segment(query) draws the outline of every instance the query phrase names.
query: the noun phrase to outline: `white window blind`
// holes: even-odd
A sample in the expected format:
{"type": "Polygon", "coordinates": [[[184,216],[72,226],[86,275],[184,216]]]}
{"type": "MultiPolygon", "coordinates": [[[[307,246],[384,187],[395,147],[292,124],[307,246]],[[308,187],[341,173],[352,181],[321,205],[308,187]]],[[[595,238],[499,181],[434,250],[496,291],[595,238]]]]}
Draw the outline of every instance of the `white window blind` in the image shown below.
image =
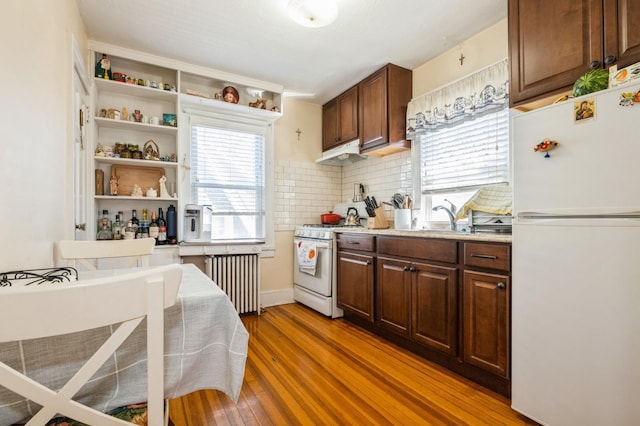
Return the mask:
{"type": "Polygon", "coordinates": [[[190,164],[191,198],[195,204],[210,205],[213,211],[212,228],[212,240],[250,240],[265,241],[265,155],[266,143],[265,130],[258,127],[235,125],[222,121],[210,120],[205,123],[191,123],[191,160],[190,164]]]}
{"type": "Polygon", "coordinates": [[[435,193],[445,191],[457,191],[476,188],[488,184],[509,182],[509,110],[505,108],[498,111],[487,113],[481,116],[430,132],[420,135],[421,159],[421,188],[423,193],[435,193]]]}

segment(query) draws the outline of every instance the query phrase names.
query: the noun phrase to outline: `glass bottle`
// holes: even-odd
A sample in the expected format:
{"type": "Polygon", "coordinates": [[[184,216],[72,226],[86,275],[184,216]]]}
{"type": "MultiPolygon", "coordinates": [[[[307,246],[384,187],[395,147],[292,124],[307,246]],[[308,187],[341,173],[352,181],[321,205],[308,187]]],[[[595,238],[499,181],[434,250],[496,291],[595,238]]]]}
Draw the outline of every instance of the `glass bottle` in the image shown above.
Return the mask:
{"type": "Polygon", "coordinates": [[[101,221],[101,226],[97,233],[96,239],[99,240],[109,240],[113,239],[113,234],[111,230],[109,228],[109,219],[107,218],[102,218],[101,221]]]}
{"type": "Polygon", "coordinates": [[[156,242],[157,245],[164,245],[167,243],[166,224],[164,217],[163,209],[160,207],[158,210],[158,216],[157,220],[158,230],[158,236],[156,242]]]}
{"type": "Polygon", "coordinates": [[[149,227],[149,236],[150,238],[154,238],[156,241],[156,246],[159,232],[159,229],[158,224],[156,220],[156,213],[152,211],[151,216],[151,221],[149,227]]]}
{"type": "Polygon", "coordinates": [[[133,227],[137,230],[137,229],[139,225],[139,220],[137,217],[137,212],[134,208],[132,211],[132,215],[131,222],[133,227]]]}
{"type": "Polygon", "coordinates": [[[136,235],[136,228],[133,224],[131,220],[129,220],[126,227],[125,226],[124,238],[125,240],[134,239],[135,239],[136,235]]]}
{"type": "Polygon", "coordinates": [[[108,214],[109,214],[107,209],[103,209],[102,212],[102,216],[98,219],[97,224],[97,230],[100,231],[103,225],[103,221],[106,220],[109,231],[112,231],[112,221],[109,219],[108,214]]]}
{"type": "Polygon", "coordinates": [[[118,240],[122,239],[123,235],[122,231],[123,225],[121,221],[121,212],[118,212],[115,217],[115,221],[113,224],[113,229],[112,227],[113,234],[113,238],[114,240],[118,240]]]}

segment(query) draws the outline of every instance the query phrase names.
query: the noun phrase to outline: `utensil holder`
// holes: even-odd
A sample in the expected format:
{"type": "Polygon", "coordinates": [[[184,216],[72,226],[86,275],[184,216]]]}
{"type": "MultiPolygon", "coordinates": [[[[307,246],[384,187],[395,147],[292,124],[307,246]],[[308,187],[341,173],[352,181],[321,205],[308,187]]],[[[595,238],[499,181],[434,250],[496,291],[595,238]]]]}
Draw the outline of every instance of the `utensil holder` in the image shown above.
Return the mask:
{"type": "Polygon", "coordinates": [[[385,229],[389,227],[388,222],[386,218],[385,213],[381,206],[374,210],[376,216],[367,218],[367,227],[370,229],[385,229]]]}
{"type": "Polygon", "coordinates": [[[411,209],[394,209],[394,229],[400,229],[398,230],[407,229],[411,229],[411,209]]]}

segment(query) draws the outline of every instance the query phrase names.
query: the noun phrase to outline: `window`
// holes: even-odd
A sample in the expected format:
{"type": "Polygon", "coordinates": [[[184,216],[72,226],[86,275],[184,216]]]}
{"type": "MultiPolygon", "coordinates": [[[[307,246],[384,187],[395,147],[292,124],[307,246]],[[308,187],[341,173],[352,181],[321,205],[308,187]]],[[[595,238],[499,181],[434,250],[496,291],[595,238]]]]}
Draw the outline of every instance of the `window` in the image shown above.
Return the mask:
{"type": "Polygon", "coordinates": [[[212,224],[211,228],[212,240],[244,240],[264,242],[266,237],[266,169],[267,145],[269,137],[269,125],[258,125],[227,120],[190,116],[190,186],[192,203],[212,206],[212,224]]]}
{"type": "Polygon", "coordinates": [[[450,221],[447,212],[443,210],[432,211],[433,207],[440,205],[449,206],[448,201],[460,208],[483,185],[509,183],[510,175],[508,90],[508,61],[504,60],[443,87],[411,100],[408,108],[407,133],[414,143],[413,164],[417,166],[414,170],[414,186],[421,197],[421,205],[427,221],[450,221]]]}
{"type": "Polygon", "coordinates": [[[426,203],[424,208],[429,214],[429,220],[440,221],[448,221],[448,216],[444,210],[432,211],[432,207],[439,205],[449,206],[447,200],[460,208],[481,186],[497,183],[508,183],[510,174],[509,161],[509,110],[505,108],[499,111],[489,113],[471,120],[465,121],[450,127],[446,127],[419,136],[420,156],[420,187],[426,203]]]}

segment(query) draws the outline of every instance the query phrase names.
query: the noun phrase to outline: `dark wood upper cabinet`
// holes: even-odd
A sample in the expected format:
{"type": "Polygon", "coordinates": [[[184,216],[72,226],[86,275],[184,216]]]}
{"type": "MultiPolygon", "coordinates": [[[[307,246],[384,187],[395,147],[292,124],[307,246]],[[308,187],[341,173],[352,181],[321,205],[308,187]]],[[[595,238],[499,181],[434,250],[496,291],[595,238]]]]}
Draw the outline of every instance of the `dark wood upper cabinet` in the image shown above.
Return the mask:
{"type": "Polygon", "coordinates": [[[633,0],[556,0],[552,2],[544,2],[537,0],[508,0],[508,31],[511,74],[510,79],[510,102],[512,107],[571,90],[575,80],[591,68],[607,68],[614,64],[621,68],[640,61],[640,2],[633,0]]]}
{"type": "Polygon", "coordinates": [[[358,87],[354,86],[339,96],[326,103],[323,107],[323,127],[322,146],[323,152],[327,150],[359,138],[358,91],[358,87]]]}
{"type": "Polygon", "coordinates": [[[404,147],[410,146],[406,140],[406,116],[407,106],[412,96],[412,71],[393,64],[389,64],[364,80],[359,85],[360,89],[361,137],[361,152],[365,152],[380,148],[382,146],[400,144],[404,147]]]}

